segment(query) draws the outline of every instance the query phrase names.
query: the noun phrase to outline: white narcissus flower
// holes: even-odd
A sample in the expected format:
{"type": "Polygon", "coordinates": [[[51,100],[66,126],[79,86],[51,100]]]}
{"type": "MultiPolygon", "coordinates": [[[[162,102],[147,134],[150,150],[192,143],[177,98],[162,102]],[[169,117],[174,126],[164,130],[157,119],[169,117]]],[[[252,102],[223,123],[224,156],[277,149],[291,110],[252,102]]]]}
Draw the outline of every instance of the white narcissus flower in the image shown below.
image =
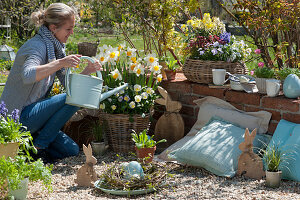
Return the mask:
{"type": "Polygon", "coordinates": [[[100,104],[100,109],[104,110],[105,108],[105,104],[103,103],[100,104]]]}
{"type": "Polygon", "coordinates": [[[142,97],[141,95],[140,95],[136,95],[135,98],[135,102],[139,103],[140,101],[141,103],[142,97]]]}
{"type": "Polygon", "coordinates": [[[130,108],[134,109],[135,107],[135,103],[136,102],[132,101],[129,103],[130,108]]]}
{"type": "Polygon", "coordinates": [[[119,79],[117,80],[122,80],[122,77],[118,69],[115,69],[115,70],[111,72],[112,77],[116,80],[119,79]]]}
{"type": "Polygon", "coordinates": [[[157,82],[161,82],[162,80],[162,75],[160,74],[156,77],[157,81],[157,82]]]}
{"type": "Polygon", "coordinates": [[[124,42],[118,46],[118,51],[119,51],[123,50],[126,46],[126,43],[124,42]]]}
{"type": "Polygon", "coordinates": [[[109,48],[106,44],[104,45],[100,47],[99,46],[100,53],[103,52],[101,53],[106,53],[106,52],[109,48]]]}
{"type": "Polygon", "coordinates": [[[106,53],[102,52],[100,52],[96,57],[97,60],[99,60],[100,64],[103,65],[108,61],[108,57],[106,53]]]}
{"type": "Polygon", "coordinates": [[[129,57],[136,57],[136,49],[128,47],[126,51],[126,55],[129,57]]]}
{"type": "Polygon", "coordinates": [[[161,71],[160,71],[162,67],[163,66],[159,65],[157,62],[151,66],[150,71],[154,73],[155,74],[160,74],[161,71]]]}
{"type": "Polygon", "coordinates": [[[130,64],[129,73],[134,73],[134,70],[137,65],[136,63],[130,63],[129,66],[130,64]]]}
{"type": "Polygon", "coordinates": [[[134,71],[138,77],[139,77],[139,76],[144,74],[144,67],[140,64],[138,64],[134,69],[134,71]]]}
{"type": "Polygon", "coordinates": [[[158,62],[158,59],[157,59],[155,54],[148,54],[145,58],[146,63],[147,61],[147,65],[151,66],[157,62],[158,62]]]}
{"type": "Polygon", "coordinates": [[[148,98],[148,94],[145,92],[144,91],[141,95],[143,99],[147,99],[148,98]]]}
{"type": "Polygon", "coordinates": [[[141,91],[141,85],[136,84],[135,86],[134,84],[134,91],[137,92],[141,91]]]}
{"type": "Polygon", "coordinates": [[[112,110],[116,110],[117,106],[116,105],[112,105],[111,108],[112,110]]]}

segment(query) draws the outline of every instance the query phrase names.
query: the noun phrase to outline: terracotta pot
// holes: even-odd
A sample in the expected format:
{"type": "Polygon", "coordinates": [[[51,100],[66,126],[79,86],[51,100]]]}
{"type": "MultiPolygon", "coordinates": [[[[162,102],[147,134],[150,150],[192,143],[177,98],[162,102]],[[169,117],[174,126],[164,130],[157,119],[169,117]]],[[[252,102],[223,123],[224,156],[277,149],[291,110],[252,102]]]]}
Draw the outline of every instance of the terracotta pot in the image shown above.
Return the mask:
{"type": "Polygon", "coordinates": [[[278,188],[280,185],[282,173],[282,171],[274,172],[266,171],[266,186],[273,188],[278,188]]]}
{"type": "Polygon", "coordinates": [[[176,75],[176,71],[170,70],[165,70],[166,76],[168,81],[169,80],[174,80],[176,75]]]}
{"type": "Polygon", "coordinates": [[[146,163],[148,163],[152,162],[156,148],[156,145],[155,147],[149,148],[142,148],[138,149],[136,146],[135,148],[137,156],[138,159],[146,163]]]}
{"type": "Polygon", "coordinates": [[[7,157],[11,157],[14,158],[17,153],[19,147],[19,143],[9,143],[5,144],[0,144],[0,159],[3,156],[7,157]]]}

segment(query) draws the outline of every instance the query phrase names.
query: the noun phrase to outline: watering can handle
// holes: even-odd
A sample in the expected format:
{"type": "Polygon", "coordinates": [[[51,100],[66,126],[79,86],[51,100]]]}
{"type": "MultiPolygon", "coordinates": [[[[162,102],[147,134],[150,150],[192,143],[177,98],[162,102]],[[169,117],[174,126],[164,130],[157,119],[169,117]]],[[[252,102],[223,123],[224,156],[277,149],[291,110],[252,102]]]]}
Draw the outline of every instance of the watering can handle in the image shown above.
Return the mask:
{"type": "MultiPolygon", "coordinates": [[[[69,85],[69,77],[71,70],[71,68],[67,68],[65,78],[66,94],[69,96],[71,96],[69,85]]],[[[95,63],[95,60],[92,58],[87,56],[83,56],[79,58],[81,59],[79,60],[81,60],[85,59],[91,61],[89,62],[95,63]]],[[[103,80],[102,75],[100,71],[96,71],[98,77],[103,80]]]]}

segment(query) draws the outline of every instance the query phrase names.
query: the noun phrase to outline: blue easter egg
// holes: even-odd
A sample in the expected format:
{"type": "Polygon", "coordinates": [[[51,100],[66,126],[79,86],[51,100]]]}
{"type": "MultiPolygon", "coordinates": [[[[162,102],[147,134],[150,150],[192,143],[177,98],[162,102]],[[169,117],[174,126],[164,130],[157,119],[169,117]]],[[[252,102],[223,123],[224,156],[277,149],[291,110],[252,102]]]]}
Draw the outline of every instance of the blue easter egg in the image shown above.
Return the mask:
{"type": "Polygon", "coordinates": [[[283,86],[283,91],[285,96],[289,98],[296,98],[300,96],[300,81],[297,75],[293,74],[289,74],[284,81],[283,86]]]}
{"type": "Polygon", "coordinates": [[[132,179],[133,177],[135,178],[142,179],[144,178],[144,174],[141,164],[136,161],[132,161],[126,165],[125,166],[124,170],[125,172],[125,178],[128,179],[132,179]]]}

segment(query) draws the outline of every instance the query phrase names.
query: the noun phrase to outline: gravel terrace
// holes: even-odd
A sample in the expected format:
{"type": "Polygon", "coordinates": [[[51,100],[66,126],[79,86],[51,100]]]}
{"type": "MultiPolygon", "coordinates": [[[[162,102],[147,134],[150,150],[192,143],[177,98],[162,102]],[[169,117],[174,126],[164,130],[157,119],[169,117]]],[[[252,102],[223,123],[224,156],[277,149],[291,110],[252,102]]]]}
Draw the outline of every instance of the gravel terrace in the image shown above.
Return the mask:
{"type": "MultiPolygon", "coordinates": [[[[300,183],[292,181],[283,180],[280,188],[274,189],[265,187],[265,180],[260,180],[260,181],[236,177],[231,179],[223,177],[219,177],[212,174],[201,168],[186,167],[174,164],[174,168],[173,177],[168,179],[168,185],[154,193],[143,195],[126,197],[109,195],[93,187],[78,187],[74,182],[77,170],[82,166],[85,161],[85,157],[81,151],[80,156],[76,157],[66,158],[55,163],[52,174],[53,184],[53,192],[49,194],[46,190],[42,190],[42,184],[38,182],[29,184],[28,199],[42,199],[65,200],[70,199],[74,200],[81,199],[162,199],[233,199],[249,199],[253,200],[264,199],[300,199],[300,183]]],[[[102,161],[109,163],[117,159],[116,153],[109,152],[100,157],[97,157],[98,162],[95,168],[96,172],[99,174],[103,173],[104,167],[102,161]]],[[[125,157],[127,155],[121,155],[125,157]]]]}

